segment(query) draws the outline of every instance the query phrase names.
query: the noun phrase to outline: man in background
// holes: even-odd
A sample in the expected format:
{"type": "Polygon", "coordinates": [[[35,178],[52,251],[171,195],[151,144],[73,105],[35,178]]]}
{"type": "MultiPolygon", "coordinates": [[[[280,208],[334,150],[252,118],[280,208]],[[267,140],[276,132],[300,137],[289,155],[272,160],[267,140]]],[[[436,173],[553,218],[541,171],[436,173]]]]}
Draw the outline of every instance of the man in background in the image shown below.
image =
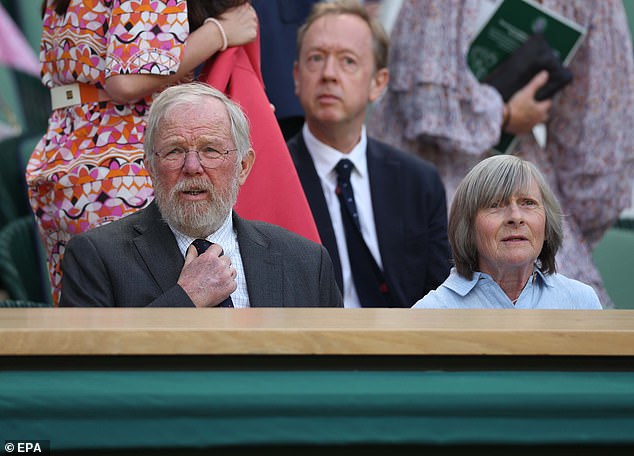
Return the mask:
{"type": "Polygon", "coordinates": [[[298,34],[298,53],[293,72],[296,93],[305,112],[306,120],[301,132],[287,142],[319,231],[320,237],[333,259],[338,283],[344,294],[344,307],[409,307],[428,292],[441,284],[448,275],[450,255],[447,238],[447,217],[444,187],[434,167],[423,160],[367,137],[364,122],[369,104],[378,98],[385,88],[389,78],[387,69],[388,39],[382,27],[358,1],[339,0],[317,4],[298,34]]]}

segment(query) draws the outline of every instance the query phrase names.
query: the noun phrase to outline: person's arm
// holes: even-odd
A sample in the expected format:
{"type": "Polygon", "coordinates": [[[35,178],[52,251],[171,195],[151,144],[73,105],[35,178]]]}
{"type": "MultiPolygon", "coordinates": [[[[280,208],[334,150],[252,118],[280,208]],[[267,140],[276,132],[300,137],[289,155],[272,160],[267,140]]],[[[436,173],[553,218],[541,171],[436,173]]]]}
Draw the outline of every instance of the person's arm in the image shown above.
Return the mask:
{"type": "MultiPolygon", "coordinates": [[[[478,81],[468,66],[466,57],[473,37],[476,32],[477,2],[470,0],[427,0],[423,2],[404,1],[392,32],[389,64],[390,76],[389,88],[372,113],[368,124],[370,133],[389,143],[397,144],[417,140],[421,148],[432,145],[448,153],[457,152],[480,155],[499,142],[502,129],[505,105],[500,93],[491,86],[478,81]]],[[[511,117],[504,129],[509,132],[526,132],[546,118],[550,102],[537,103],[529,97],[536,91],[537,81],[532,81],[507,104],[506,114],[510,105],[511,117]]]]}
{"type": "Polygon", "coordinates": [[[62,269],[62,292],[59,307],[115,307],[111,284],[107,273],[107,269],[93,243],[83,236],[79,235],[74,237],[68,242],[61,265],[62,269]]]}
{"type": "Polygon", "coordinates": [[[632,39],[622,1],[605,1],[575,6],[576,18],[588,31],[569,67],[574,77],[573,82],[555,98],[551,121],[548,125],[547,153],[557,165],[556,172],[562,206],[583,234],[583,242],[592,249],[631,203],[634,157],[634,56],[632,39]]]}
{"type": "Polygon", "coordinates": [[[321,254],[319,283],[320,295],[319,305],[320,304],[325,307],[343,307],[343,299],[340,291],[336,283],[334,268],[330,257],[325,247],[321,246],[320,247],[321,254]]]}
{"type": "Polygon", "coordinates": [[[139,302],[136,296],[143,295],[138,290],[144,286],[141,281],[151,279],[145,275],[145,268],[142,276],[133,273],[133,267],[125,249],[114,249],[106,247],[109,256],[106,260],[89,236],[83,235],[77,235],[68,242],[62,262],[62,287],[60,307],[194,307],[193,303],[181,286],[176,284],[149,302],[139,302]],[[126,291],[130,291],[130,302],[117,302],[117,295],[127,295],[126,291]],[[132,269],[124,268],[123,265],[129,265],[132,269]]]}
{"type": "MultiPolygon", "coordinates": [[[[181,80],[188,75],[200,64],[222,49],[224,42],[219,26],[212,22],[207,22],[189,35],[185,42],[185,51],[177,71],[173,75],[130,74],[118,74],[107,77],[104,89],[115,102],[126,103],[133,102],[161,90],[165,87],[181,80]]],[[[226,34],[228,47],[241,45],[252,41],[256,38],[258,24],[256,14],[250,4],[246,3],[238,7],[230,9],[217,19],[226,34]]]]}

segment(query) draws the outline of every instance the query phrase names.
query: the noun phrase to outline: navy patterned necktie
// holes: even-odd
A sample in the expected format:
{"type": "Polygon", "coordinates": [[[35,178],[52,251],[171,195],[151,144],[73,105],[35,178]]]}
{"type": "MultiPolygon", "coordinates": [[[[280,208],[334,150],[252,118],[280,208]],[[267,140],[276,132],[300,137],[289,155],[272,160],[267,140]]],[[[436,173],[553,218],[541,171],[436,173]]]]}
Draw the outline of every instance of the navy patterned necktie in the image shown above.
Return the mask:
{"type": "MultiPolygon", "coordinates": [[[[213,243],[205,239],[195,239],[192,243],[196,249],[199,255],[205,252],[213,243]]],[[[220,303],[217,307],[221,307],[234,308],[231,296],[230,296],[220,303]]],[[[224,255],[222,252],[220,256],[224,255]]]]}
{"type": "Polygon", "coordinates": [[[350,160],[342,159],[337,164],[335,168],[337,175],[337,186],[335,191],[340,203],[341,214],[344,228],[350,265],[355,286],[362,307],[392,307],[389,289],[382,272],[364,240],[361,233],[358,213],[354,198],[354,194],[350,179],[351,173],[354,166],[350,160]]]}

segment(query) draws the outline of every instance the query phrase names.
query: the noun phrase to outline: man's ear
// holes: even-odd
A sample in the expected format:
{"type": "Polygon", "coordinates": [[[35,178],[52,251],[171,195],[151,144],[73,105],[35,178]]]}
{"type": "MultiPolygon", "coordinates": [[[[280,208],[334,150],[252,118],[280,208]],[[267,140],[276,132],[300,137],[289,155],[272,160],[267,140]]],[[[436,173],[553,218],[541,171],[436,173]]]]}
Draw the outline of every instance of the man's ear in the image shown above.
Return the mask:
{"type": "Polygon", "coordinates": [[[377,71],[372,78],[371,83],[369,98],[369,102],[373,102],[380,97],[386,88],[389,80],[389,72],[387,68],[382,68],[377,71]]]}
{"type": "Polygon", "coordinates": [[[240,163],[239,180],[239,184],[242,185],[244,184],[247,178],[250,173],[252,168],[255,161],[255,153],[253,149],[249,149],[248,151],[240,163]]]}

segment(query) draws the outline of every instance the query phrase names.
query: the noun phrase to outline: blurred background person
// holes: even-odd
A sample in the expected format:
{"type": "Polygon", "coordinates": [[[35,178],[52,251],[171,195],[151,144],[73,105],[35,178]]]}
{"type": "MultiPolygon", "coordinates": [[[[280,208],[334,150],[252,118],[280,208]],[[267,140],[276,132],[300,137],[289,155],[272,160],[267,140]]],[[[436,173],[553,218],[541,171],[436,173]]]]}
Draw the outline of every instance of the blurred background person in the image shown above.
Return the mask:
{"type": "Polygon", "coordinates": [[[555,256],[563,240],[561,209],[554,194],[535,165],[512,155],[498,155],[483,160],[470,171],[456,190],[449,217],[449,238],[454,258],[455,265],[446,281],[436,290],[432,291],[415,304],[413,308],[492,308],[525,309],[602,309],[599,300],[593,288],[556,272],[555,256]]]}
{"type": "MultiPolygon", "coordinates": [[[[257,13],[260,25],[260,35],[262,55],[262,75],[265,83],[266,93],[274,107],[276,116],[285,140],[289,139],[301,130],[304,120],[304,113],[294,92],[293,85],[292,70],[296,55],[296,44],[297,30],[304,22],[310,12],[312,6],[321,0],[250,0],[257,13]]],[[[378,17],[379,9],[384,2],[386,6],[399,2],[392,0],[385,2],[378,0],[366,0],[361,2],[368,11],[372,17],[378,17]]]]}
{"type": "Polygon", "coordinates": [[[592,258],[592,250],[625,209],[631,206],[634,154],[634,70],[632,42],[621,0],[592,1],[588,0],[542,0],[541,5],[585,27],[587,33],[569,67],[575,79],[553,98],[550,112],[545,104],[532,101],[532,94],[542,81],[533,81],[509,100],[512,116],[508,119],[508,110],[495,88],[477,82],[466,63],[468,47],[476,32],[477,20],[481,0],[404,0],[392,32],[392,52],[389,66],[392,78],[387,92],[374,111],[368,125],[369,131],[380,139],[428,159],[438,166],[446,186],[449,202],[459,181],[474,164],[490,154],[490,148],[497,143],[502,129],[518,135],[517,154],[538,165],[562,205],[564,216],[564,243],[558,254],[559,271],[571,277],[592,285],[605,308],[613,306],[592,258]],[[529,133],[532,126],[546,120],[547,142],[543,149],[529,133]]]}
{"type": "Polygon", "coordinates": [[[392,29],[390,57],[388,66],[391,76],[387,91],[375,105],[368,121],[368,130],[379,139],[427,159],[437,166],[445,184],[449,204],[460,181],[475,164],[489,154],[489,150],[497,144],[503,130],[514,133],[529,133],[533,126],[547,119],[551,101],[536,102],[532,96],[547,79],[547,73],[540,74],[508,102],[514,115],[508,123],[508,109],[499,93],[493,87],[479,83],[468,67],[466,57],[469,46],[476,32],[480,0],[404,0],[392,29]]]}
{"type": "MultiPolygon", "coordinates": [[[[45,248],[55,305],[59,300],[61,277],[60,263],[67,242],[73,235],[115,220],[146,206],[153,198],[152,184],[142,161],[142,146],[146,115],[154,95],[169,85],[193,79],[195,68],[222,49],[252,41],[257,35],[257,17],[251,6],[243,1],[221,2],[225,8],[234,5],[215,20],[203,20],[192,26],[188,23],[188,2],[181,0],[160,1],[142,0],[45,0],[42,5],[43,27],[40,50],[42,82],[52,90],[53,107],[47,132],[36,147],[27,166],[26,176],[31,203],[45,248]]],[[[203,2],[190,2],[196,6],[203,2]]]]}

